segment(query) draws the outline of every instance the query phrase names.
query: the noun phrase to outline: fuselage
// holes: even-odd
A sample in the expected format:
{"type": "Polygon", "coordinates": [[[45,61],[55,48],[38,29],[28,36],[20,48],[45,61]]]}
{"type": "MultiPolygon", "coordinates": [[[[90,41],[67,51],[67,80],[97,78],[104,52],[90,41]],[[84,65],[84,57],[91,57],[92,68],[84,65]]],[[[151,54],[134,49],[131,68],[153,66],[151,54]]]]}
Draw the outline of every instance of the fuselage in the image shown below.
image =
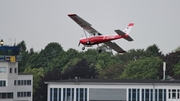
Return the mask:
{"type": "Polygon", "coordinates": [[[121,36],[117,34],[115,35],[107,35],[95,36],[87,38],[82,38],[80,39],[80,43],[84,45],[91,45],[98,44],[109,41],[118,39],[123,38],[125,38],[129,36],[130,35],[126,34],[122,36],[121,36]]]}

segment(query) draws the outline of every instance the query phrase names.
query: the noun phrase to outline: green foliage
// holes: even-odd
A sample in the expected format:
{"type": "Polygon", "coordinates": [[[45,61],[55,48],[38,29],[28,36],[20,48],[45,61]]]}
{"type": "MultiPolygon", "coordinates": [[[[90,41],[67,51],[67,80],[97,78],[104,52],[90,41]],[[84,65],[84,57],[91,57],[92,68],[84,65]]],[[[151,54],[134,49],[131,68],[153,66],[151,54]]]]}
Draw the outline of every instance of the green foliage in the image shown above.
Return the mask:
{"type": "Polygon", "coordinates": [[[180,51],[176,51],[165,55],[164,56],[156,44],[147,47],[147,49],[132,49],[128,50],[125,54],[112,54],[112,49],[103,44],[98,47],[102,49],[102,53],[97,52],[98,48],[96,49],[89,49],[85,51],[78,51],[71,48],[66,51],[64,51],[62,47],[59,43],[55,42],[50,43],[43,49],[39,52],[34,52],[33,47],[29,51],[26,49],[26,45],[25,40],[16,45],[21,46],[21,50],[20,54],[23,57],[21,62],[19,62],[19,72],[29,73],[33,74],[34,86],[33,85],[34,95],[34,101],[47,101],[47,85],[44,84],[44,82],[52,80],[70,79],[74,79],[75,77],[84,78],[98,78],[121,79],[153,79],[162,78],[162,62],[165,61],[167,65],[166,66],[166,74],[178,79],[180,78],[180,51]]]}
{"type": "Polygon", "coordinates": [[[180,61],[174,66],[173,70],[174,74],[174,76],[176,79],[180,79],[180,61]]]}
{"type": "Polygon", "coordinates": [[[74,58],[70,60],[64,67],[62,71],[63,72],[67,69],[72,67],[81,59],[75,58],[74,58]]]}
{"type": "Polygon", "coordinates": [[[41,79],[42,76],[43,78],[45,71],[44,73],[44,69],[42,68],[35,68],[27,67],[24,71],[23,73],[33,74],[33,92],[35,92],[38,87],[39,89],[39,85],[38,84],[41,79]]]}
{"type": "Polygon", "coordinates": [[[148,49],[146,49],[147,53],[148,53],[154,56],[161,56],[162,55],[162,51],[161,53],[160,50],[157,45],[154,44],[152,45],[146,48],[148,49]]]}
{"type": "Polygon", "coordinates": [[[98,78],[107,79],[118,79],[124,70],[125,67],[123,66],[125,65],[120,63],[118,64],[111,65],[101,71],[98,77],[98,78]]]}
{"type": "Polygon", "coordinates": [[[157,79],[158,77],[158,69],[162,62],[162,60],[157,57],[145,57],[147,58],[143,58],[133,61],[126,65],[125,69],[121,77],[121,78],[126,79],[157,79]]]}
{"type": "Polygon", "coordinates": [[[19,67],[21,67],[17,70],[20,72],[23,72],[26,67],[25,67],[27,62],[29,58],[29,55],[27,50],[26,49],[26,44],[24,40],[23,41],[17,44],[17,46],[20,46],[21,48],[20,55],[22,56],[22,60],[23,61],[19,62],[19,67]]]}

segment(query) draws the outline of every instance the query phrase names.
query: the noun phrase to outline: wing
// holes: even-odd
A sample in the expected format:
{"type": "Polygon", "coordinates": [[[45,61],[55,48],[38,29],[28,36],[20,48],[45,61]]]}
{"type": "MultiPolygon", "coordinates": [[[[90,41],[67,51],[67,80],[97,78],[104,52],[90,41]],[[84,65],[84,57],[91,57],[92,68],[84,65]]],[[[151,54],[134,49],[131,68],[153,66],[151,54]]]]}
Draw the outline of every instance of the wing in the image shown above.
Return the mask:
{"type": "Polygon", "coordinates": [[[109,42],[104,42],[104,44],[105,44],[114,50],[119,53],[125,53],[125,51],[119,46],[114,42],[108,41],[109,42]]]}
{"type": "Polygon", "coordinates": [[[91,28],[91,24],[87,22],[83,19],[77,15],[75,14],[68,14],[69,17],[73,20],[81,27],[92,35],[95,35],[93,36],[98,35],[103,35],[101,34],[92,27],[91,28]]]}

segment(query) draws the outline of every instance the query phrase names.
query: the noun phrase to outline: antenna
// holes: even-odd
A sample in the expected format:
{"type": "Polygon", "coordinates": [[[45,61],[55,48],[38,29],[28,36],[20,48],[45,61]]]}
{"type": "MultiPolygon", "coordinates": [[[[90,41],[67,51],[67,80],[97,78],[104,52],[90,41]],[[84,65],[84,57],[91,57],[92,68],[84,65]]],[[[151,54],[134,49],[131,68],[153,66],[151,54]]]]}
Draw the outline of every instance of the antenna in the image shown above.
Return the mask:
{"type": "Polygon", "coordinates": [[[163,62],[163,80],[165,80],[165,76],[166,66],[166,62],[163,62]]]}
{"type": "Polygon", "coordinates": [[[16,38],[14,38],[14,46],[16,46],[16,38]]]}

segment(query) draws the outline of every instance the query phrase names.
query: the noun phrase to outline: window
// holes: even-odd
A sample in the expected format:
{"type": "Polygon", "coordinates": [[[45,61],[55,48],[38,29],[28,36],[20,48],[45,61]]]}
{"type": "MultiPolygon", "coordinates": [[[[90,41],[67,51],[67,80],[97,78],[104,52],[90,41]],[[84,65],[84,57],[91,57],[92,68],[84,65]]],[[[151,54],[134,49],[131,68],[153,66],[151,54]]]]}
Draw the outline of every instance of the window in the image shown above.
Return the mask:
{"type": "Polygon", "coordinates": [[[172,89],[172,99],[176,99],[176,89],[172,89]]]}
{"type": "Polygon", "coordinates": [[[0,67],[0,73],[6,73],[6,67],[0,67]]]}
{"type": "Polygon", "coordinates": [[[18,85],[20,85],[20,80],[18,80],[18,85]]]}
{"type": "Polygon", "coordinates": [[[13,93],[11,92],[7,92],[9,93],[0,93],[0,99],[13,99],[13,93]]]}
{"type": "Polygon", "coordinates": [[[50,101],[53,101],[53,96],[52,98],[53,93],[52,95],[54,88],[50,88],[50,101]]]}
{"type": "Polygon", "coordinates": [[[20,83],[20,85],[23,85],[23,80],[21,80],[20,83]]]}
{"type": "Polygon", "coordinates": [[[24,92],[21,92],[21,97],[24,97],[24,92]]]}
{"type": "Polygon", "coordinates": [[[27,80],[27,85],[31,85],[31,80],[27,80]]]}
{"type": "Polygon", "coordinates": [[[5,87],[6,85],[6,81],[4,80],[0,80],[0,87],[5,87]]]}
{"type": "Polygon", "coordinates": [[[17,68],[14,68],[14,73],[17,73],[17,68]]]}
{"type": "MultiPolygon", "coordinates": [[[[31,85],[31,80],[16,80],[16,85],[31,85]]],[[[15,84],[15,81],[14,82],[15,84]]]]}
{"type": "Polygon", "coordinates": [[[31,97],[31,92],[27,92],[27,97],[31,97]]]}
{"type": "Polygon", "coordinates": [[[14,80],[14,85],[17,85],[17,80],[14,80]]]}
{"type": "Polygon", "coordinates": [[[177,98],[180,99],[180,90],[178,88],[177,98]]]}
{"type": "Polygon", "coordinates": [[[171,99],[171,89],[169,89],[169,99],[171,99]]]}
{"type": "Polygon", "coordinates": [[[24,97],[27,97],[27,92],[24,92],[24,97]]]}
{"type": "MultiPolygon", "coordinates": [[[[57,101],[57,88],[54,88],[54,101],[57,101]]],[[[69,101],[69,100],[68,99],[68,101],[69,101]]]]}
{"type": "Polygon", "coordinates": [[[17,97],[31,97],[31,92],[17,92],[17,97]]]}
{"type": "MultiPolygon", "coordinates": [[[[61,100],[66,101],[74,101],[74,88],[63,88],[63,99],[61,100]]],[[[54,87],[54,91],[55,93],[55,89],[54,87]]],[[[59,99],[60,99],[60,98],[59,97],[59,99]]]]}
{"type": "Polygon", "coordinates": [[[20,97],[20,92],[17,92],[17,97],[20,97]]]}
{"type": "Polygon", "coordinates": [[[87,91],[87,88],[76,88],[76,101],[86,101],[84,100],[88,98],[85,98],[88,96],[84,94],[88,94],[84,91],[87,91]]]}
{"type": "Polygon", "coordinates": [[[24,80],[24,85],[26,85],[26,80],[24,80]]]}
{"type": "Polygon", "coordinates": [[[9,72],[12,73],[12,69],[11,67],[9,72]]]}

